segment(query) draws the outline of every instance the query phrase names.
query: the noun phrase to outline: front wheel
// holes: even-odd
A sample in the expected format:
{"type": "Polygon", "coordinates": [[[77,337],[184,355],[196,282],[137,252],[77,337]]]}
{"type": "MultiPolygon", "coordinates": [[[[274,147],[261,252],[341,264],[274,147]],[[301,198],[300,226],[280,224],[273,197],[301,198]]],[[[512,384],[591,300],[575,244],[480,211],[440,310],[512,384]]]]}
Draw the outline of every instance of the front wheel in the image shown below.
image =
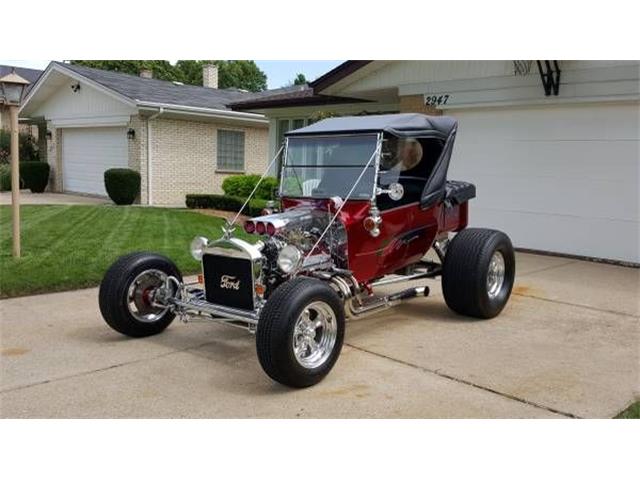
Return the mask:
{"type": "Polygon", "coordinates": [[[488,229],[470,228],[462,231],[455,236],[447,249],[443,265],[442,280],[443,294],[448,307],[459,314],[484,319],[493,318],[501,312],[509,299],[515,278],[515,258],[513,246],[508,236],[502,232],[488,229]]]}
{"type": "Polygon", "coordinates": [[[343,343],[345,323],[343,303],[333,289],[320,280],[303,277],[298,277],[287,282],[278,287],[269,298],[261,313],[256,332],[256,343],[258,358],[263,369],[274,380],[285,385],[299,388],[311,386],[322,380],[333,367],[340,353],[343,343]]]}
{"type": "Polygon", "coordinates": [[[175,264],[165,256],[144,252],[138,252],[121,257],[108,269],[100,285],[99,298],[99,305],[103,318],[109,326],[118,332],[131,337],[144,337],[160,333],[173,321],[175,315],[168,308],[162,306],[162,300],[171,294],[165,291],[166,280],[170,275],[182,281],[181,275],[175,264]]]}

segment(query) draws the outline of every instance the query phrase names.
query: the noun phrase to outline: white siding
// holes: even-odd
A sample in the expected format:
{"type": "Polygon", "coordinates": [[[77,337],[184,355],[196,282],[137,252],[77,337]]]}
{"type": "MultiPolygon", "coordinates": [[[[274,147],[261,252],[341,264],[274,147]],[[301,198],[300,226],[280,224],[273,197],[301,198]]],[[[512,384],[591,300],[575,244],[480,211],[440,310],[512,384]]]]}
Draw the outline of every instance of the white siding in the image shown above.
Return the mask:
{"type": "Polygon", "coordinates": [[[464,110],[448,112],[459,120],[459,130],[450,170],[450,178],[470,181],[476,184],[479,197],[471,202],[470,221],[472,225],[499,228],[511,236],[516,246],[556,252],[639,262],[639,156],[640,106],[637,102],[630,104],[612,104],[464,110]]]}
{"type": "Polygon", "coordinates": [[[67,78],[62,86],[56,89],[54,93],[33,112],[30,116],[43,116],[55,126],[103,125],[114,124],[125,124],[131,115],[136,113],[135,109],[114,98],[99,91],[86,83],[80,82],[80,89],[75,93],[70,86],[79,82],[67,78]]]}

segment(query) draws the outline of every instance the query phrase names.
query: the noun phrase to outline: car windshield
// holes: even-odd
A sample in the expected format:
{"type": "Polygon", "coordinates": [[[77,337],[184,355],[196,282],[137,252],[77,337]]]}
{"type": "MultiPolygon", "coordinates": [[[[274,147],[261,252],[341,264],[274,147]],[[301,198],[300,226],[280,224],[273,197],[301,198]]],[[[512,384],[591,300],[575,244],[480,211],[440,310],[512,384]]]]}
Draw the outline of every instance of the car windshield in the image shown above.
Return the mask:
{"type": "MultiPolygon", "coordinates": [[[[282,175],[281,192],[282,196],[322,198],[329,198],[335,196],[345,198],[355,183],[376,149],[377,135],[367,135],[316,137],[292,137],[288,139],[287,152],[282,175]]],[[[370,199],[373,194],[375,174],[375,161],[371,161],[366,171],[352,193],[350,199],[370,199]]]]}

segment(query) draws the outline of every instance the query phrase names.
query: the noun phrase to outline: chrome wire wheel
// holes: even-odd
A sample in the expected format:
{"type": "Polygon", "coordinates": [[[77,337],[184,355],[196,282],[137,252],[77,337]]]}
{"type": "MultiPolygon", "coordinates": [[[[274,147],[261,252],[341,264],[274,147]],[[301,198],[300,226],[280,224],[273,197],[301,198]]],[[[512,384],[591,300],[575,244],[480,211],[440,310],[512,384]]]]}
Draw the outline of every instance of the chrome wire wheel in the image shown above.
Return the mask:
{"type": "Polygon", "coordinates": [[[499,251],[496,250],[491,257],[487,274],[486,286],[488,295],[492,299],[497,297],[501,291],[504,283],[505,275],[505,262],[503,254],[499,251]]]}
{"type": "Polygon", "coordinates": [[[313,369],[322,366],[330,357],[336,343],[338,329],[336,316],[333,310],[327,303],[320,301],[310,303],[305,307],[295,323],[293,335],[293,349],[296,360],[302,367],[313,369]]]}
{"type": "Polygon", "coordinates": [[[129,311],[134,318],[141,322],[150,323],[156,322],[163,318],[169,307],[163,307],[157,306],[156,300],[158,292],[163,289],[167,279],[167,275],[160,270],[154,269],[144,270],[144,271],[137,275],[129,287],[127,297],[127,306],[129,311]]]}

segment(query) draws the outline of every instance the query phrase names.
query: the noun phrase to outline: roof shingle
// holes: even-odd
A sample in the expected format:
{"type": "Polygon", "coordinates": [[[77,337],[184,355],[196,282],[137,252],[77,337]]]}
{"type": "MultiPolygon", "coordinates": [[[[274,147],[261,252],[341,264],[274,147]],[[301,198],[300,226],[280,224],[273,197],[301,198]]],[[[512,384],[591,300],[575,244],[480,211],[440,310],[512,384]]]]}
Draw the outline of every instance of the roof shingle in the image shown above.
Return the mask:
{"type": "Polygon", "coordinates": [[[227,105],[233,102],[254,97],[257,93],[247,92],[236,89],[217,89],[206,87],[190,85],[178,85],[170,81],[145,78],[120,72],[102,70],[59,62],[54,62],[59,65],[76,73],[92,80],[99,84],[135,101],[215,109],[224,110],[230,110],[227,105]]]}

